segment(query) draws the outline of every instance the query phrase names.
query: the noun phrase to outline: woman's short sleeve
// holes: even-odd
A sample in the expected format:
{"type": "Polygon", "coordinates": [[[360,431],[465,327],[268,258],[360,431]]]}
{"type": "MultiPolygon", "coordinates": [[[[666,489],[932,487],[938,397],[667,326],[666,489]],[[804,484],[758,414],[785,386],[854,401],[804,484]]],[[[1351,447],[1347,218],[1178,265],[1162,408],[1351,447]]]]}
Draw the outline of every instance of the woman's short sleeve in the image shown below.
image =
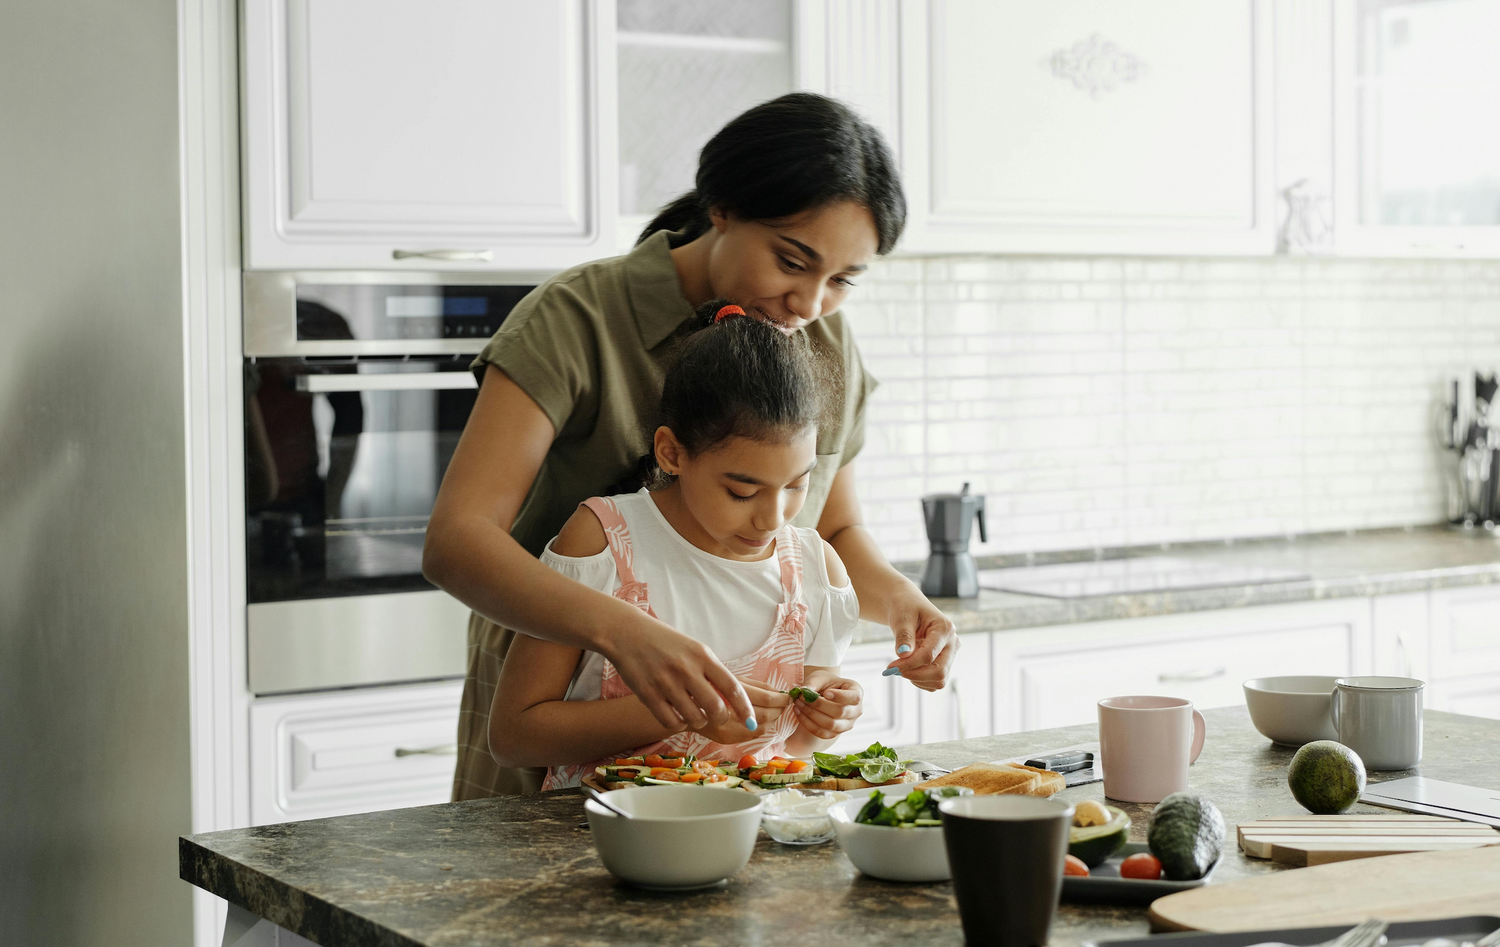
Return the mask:
{"type": "Polygon", "coordinates": [[[599,591],[611,594],[618,585],[614,561],[608,548],[592,556],[580,558],[564,557],[555,553],[552,548],[554,540],[548,542],[540,558],[543,564],[567,577],[599,591]]]}

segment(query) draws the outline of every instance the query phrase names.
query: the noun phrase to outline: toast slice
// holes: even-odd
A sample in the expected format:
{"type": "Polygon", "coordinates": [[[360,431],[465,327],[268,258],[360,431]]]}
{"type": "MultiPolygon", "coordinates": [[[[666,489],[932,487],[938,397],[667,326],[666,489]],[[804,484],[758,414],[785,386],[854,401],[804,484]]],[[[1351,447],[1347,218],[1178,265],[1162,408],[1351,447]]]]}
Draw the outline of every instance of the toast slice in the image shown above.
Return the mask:
{"type": "Polygon", "coordinates": [[[943,786],[962,786],[972,789],[976,795],[995,794],[1021,794],[1042,797],[1049,797],[1067,786],[1063,774],[1019,764],[976,762],[947,774],[918,784],[915,788],[925,789],[943,786]]]}

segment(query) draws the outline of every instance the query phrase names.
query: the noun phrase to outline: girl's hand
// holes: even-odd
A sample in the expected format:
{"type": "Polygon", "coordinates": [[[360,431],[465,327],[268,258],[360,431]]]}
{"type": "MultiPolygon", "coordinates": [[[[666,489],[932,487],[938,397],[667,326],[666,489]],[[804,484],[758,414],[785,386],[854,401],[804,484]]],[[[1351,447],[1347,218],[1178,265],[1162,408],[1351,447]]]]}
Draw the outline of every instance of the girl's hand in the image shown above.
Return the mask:
{"type": "Polygon", "coordinates": [[[960,645],[959,638],[952,622],[913,585],[907,581],[901,588],[893,590],[889,599],[888,624],[894,634],[898,656],[886,670],[898,669],[901,676],[925,691],[933,692],[941,690],[947,684],[948,672],[960,645]]]}
{"type": "Polygon", "coordinates": [[[764,734],[765,728],[776,722],[787,709],[792,700],[786,693],[776,690],[765,682],[750,678],[739,678],[738,682],[749,699],[754,710],[757,727],[754,731],[747,728],[743,720],[731,720],[711,721],[704,727],[693,728],[694,731],[718,743],[729,745],[743,743],[764,734]]]}
{"type": "Polygon", "coordinates": [[[604,653],[614,664],[626,683],[664,727],[702,732],[703,728],[735,724],[743,728],[747,717],[758,714],[737,678],[730,673],[706,645],[639,612],[640,617],[654,626],[645,634],[621,634],[604,653]]]}
{"type": "Polygon", "coordinates": [[[816,691],[821,695],[816,702],[809,704],[802,700],[793,701],[793,712],[799,716],[799,729],[822,740],[832,740],[851,729],[863,711],[861,686],[854,680],[838,677],[826,672],[816,671],[809,674],[803,685],[816,691]]]}

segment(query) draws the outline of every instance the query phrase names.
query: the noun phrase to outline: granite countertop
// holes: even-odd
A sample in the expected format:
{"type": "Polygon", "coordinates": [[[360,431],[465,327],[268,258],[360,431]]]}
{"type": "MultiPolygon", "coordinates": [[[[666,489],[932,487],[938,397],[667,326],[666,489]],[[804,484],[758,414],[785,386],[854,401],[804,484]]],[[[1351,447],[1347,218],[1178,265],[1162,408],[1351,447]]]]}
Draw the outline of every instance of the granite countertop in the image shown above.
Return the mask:
{"type": "MultiPolygon", "coordinates": [[[[962,634],[1338,598],[1382,595],[1500,582],[1500,540],[1482,532],[1462,532],[1439,526],[1306,535],[1291,538],[1146,546],[1017,556],[977,557],[980,570],[1089,560],[1167,556],[1214,564],[1275,568],[1305,573],[1308,579],[1257,584],[1067,599],[982,590],[976,599],[935,599],[962,634]]],[[[884,626],[862,621],[854,642],[887,641],[891,633],[884,626]]],[[[897,566],[914,578],[920,575],[922,562],[897,566]]]]}
{"type": "MultiPolygon", "coordinates": [[[[506,797],[197,835],[180,839],[180,877],[319,944],[448,947],[496,944],[761,944],[795,939],[863,945],[961,944],[963,940],[950,883],[896,884],[865,878],[855,870],[836,844],[787,848],[762,836],[747,868],[715,890],[676,894],[651,893],[618,883],[601,867],[582,820],[582,798],[575,790],[521,797],[506,797]]],[[[1247,859],[1234,848],[1234,824],[1300,810],[1286,788],[1283,774],[1293,752],[1273,745],[1253,731],[1244,707],[1208,710],[1206,747],[1190,774],[1190,787],[1217,802],[1230,828],[1229,843],[1213,884],[1285,868],[1267,861],[1247,859]]],[[[1415,773],[1500,790],[1500,760],[1494,753],[1500,721],[1428,712],[1425,727],[1426,759],[1416,771],[1374,774],[1381,781],[1415,773]]],[[[1052,749],[1096,738],[1093,724],[914,747],[909,754],[947,767],[1052,749]]],[[[1050,943],[1065,947],[1090,939],[1146,934],[1146,908],[1067,905],[1060,906],[1050,943]]],[[[1057,797],[1071,802],[1103,798],[1102,783],[1068,789],[1057,797]]],[[[1143,841],[1149,806],[1123,804],[1134,820],[1131,839],[1143,841]]],[[[1384,812],[1361,804],[1352,811],[1384,812]]]]}

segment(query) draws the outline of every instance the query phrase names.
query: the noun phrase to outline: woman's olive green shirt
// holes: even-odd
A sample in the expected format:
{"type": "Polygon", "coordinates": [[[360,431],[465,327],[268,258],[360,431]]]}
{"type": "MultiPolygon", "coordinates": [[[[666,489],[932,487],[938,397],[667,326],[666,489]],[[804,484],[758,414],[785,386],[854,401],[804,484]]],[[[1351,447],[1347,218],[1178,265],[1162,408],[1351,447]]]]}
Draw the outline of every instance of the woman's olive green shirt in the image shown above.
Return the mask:
{"type": "MultiPolygon", "coordinates": [[[[627,255],[586,264],[549,279],[522,299],[472,365],[481,382],[489,364],[500,369],[538,404],[552,424],[556,436],[512,527],[512,535],[529,552],[538,556],[583,500],[600,495],[632,473],[651,444],[665,366],[675,342],[688,332],[693,310],[683,294],[670,251],[678,236],[658,231],[627,255]]],[[[468,639],[468,665],[458,729],[458,757],[453,793],[454,800],[536,791],[546,770],[514,770],[497,766],[488,749],[489,714],[494,690],[513,633],[477,614],[471,616],[468,639]]],[[[816,349],[842,368],[842,379],[817,438],[818,462],[811,475],[806,503],[794,523],[815,528],[837,471],[855,457],[863,444],[865,404],[877,383],[865,370],[843,315],[835,312],[804,329],[816,349]]]]}

